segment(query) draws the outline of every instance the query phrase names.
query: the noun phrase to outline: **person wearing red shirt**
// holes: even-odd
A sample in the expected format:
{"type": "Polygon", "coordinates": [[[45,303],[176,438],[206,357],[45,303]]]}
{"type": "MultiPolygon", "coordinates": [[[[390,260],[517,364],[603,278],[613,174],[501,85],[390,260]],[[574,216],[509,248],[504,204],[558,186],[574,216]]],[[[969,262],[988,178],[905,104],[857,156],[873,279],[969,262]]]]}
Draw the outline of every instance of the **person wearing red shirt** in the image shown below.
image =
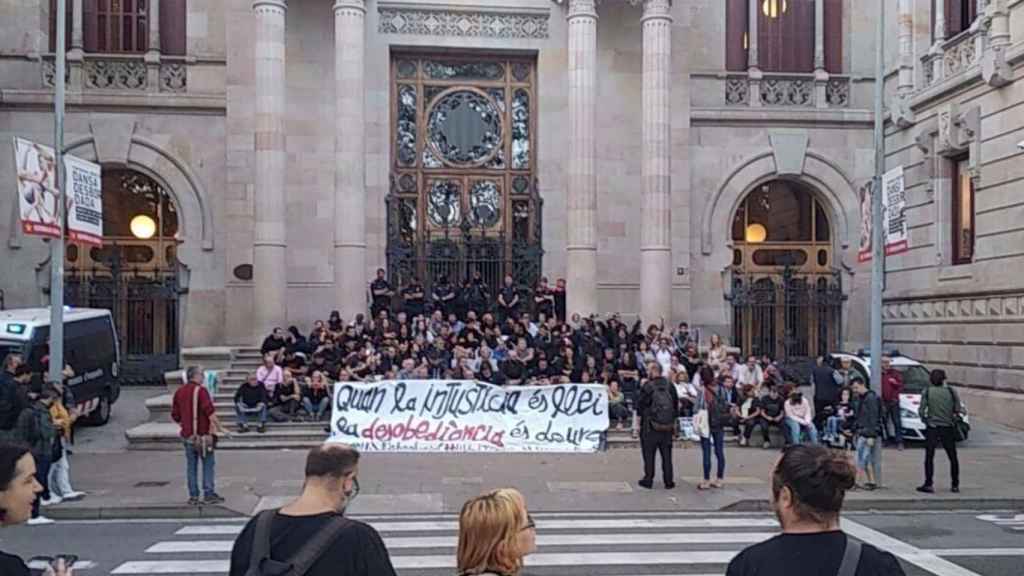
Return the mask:
{"type": "Polygon", "coordinates": [[[204,376],[200,366],[189,366],[186,371],[186,383],[174,394],[172,406],[172,419],[180,425],[180,436],[183,441],[186,457],[187,480],[189,495],[189,505],[200,505],[197,473],[198,463],[202,460],[203,472],[203,503],[209,505],[223,503],[224,499],[215,492],[215,453],[212,446],[199,449],[193,441],[194,436],[213,436],[220,427],[211,396],[202,384],[204,376]],[[198,407],[197,414],[193,414],[194,403],[198,407]]]}
{"type": "Polygon", "coordinates": [[[882,373],[881,377],[882,385],[883,414],[882,427],[884,434],[888,434],[888,425],[891,420],[895,431],[890,438],[895,442],[899,450],[903,450],[903,442],[901,420],[900,395],[904,387],[902,374],[892,367],[892,358],[883,354],[881,362],[882,373]]]}

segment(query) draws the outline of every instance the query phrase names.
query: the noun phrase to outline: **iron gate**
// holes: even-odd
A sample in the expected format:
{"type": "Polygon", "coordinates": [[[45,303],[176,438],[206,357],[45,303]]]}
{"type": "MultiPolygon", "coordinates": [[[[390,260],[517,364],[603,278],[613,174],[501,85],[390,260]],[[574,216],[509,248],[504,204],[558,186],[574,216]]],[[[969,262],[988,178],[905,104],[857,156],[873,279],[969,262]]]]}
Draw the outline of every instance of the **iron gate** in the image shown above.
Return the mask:
{"type": "Polygon", "coordinates": [[[387,256],[388,272],[392,285],[403,288],[415,276],[419,277],[428,293],[443,275],[456,287],[479,271],[490,290],[492,299],[507,273],[511,274],[518,289],[532,289],[540,279],[542,268],[542,202],[537,194],[530,199],[534,209],[523,221],[523,226],[513,225],[511,234],[472,227],[467,217],[459,225],[416,233],[407,226],[409,219],[401,212],[404,208],[403,199],[393,196],[388,198],[388,241],[387,256]]]}
{"type": "Polygon", "coordinates": [[[747,354],[767,355],[780,360],[792,360],[812,357],[841,349],[841,329],[843,294],[841,277],[838,272],[830,274],[796,274],[787,266],[780,275],[744,275],[734,277],[729,298],[733,309],[733,342],[747,354]]]}
{"type": "Polygon", "coordinates": [[[182,292],[176,269],[146,269],[126,265],[125,247],[113,245],[102,249],[108,256],[103,260],[106,265],[87,269],[68,268],[65,283],[65,302],[71,306],[110,309],[118,333],[121,361],[121,380],[123,384],[164,384],[164,373],[179,367],[179,296],[182,292]]]}

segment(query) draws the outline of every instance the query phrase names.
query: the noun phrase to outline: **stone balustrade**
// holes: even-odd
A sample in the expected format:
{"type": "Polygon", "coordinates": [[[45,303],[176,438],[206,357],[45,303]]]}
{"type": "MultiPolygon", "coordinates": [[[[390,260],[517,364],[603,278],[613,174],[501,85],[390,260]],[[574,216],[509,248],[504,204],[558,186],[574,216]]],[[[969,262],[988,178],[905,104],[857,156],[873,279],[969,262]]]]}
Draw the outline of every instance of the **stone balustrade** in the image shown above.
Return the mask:
{"type": "MultiPolygon", "coordinates": [[[[69,90],[109,90],[127,92],[145,92],[184,93],[188,92],[188,63],[185,58],[164,56],[156,63],[147,60],[144,54],[115,55],[103,54],[85,54],[80,61],[69,59],[65,78],[69,90]]],[[[55,81],[55,55],[44,55],[40,62],[42,86],[46,88],[53,88],[55,81]]]]}
{"type": "Polygon", "coordinates": [[[847,76],[832,75],[825,77],[813,74],[787,74],[761,73],[756,75],[746,74],[728,75],[724,82],[724,101],[727,106],[808,108],[848,108],[851,104],[851,79],[847,76]]]}

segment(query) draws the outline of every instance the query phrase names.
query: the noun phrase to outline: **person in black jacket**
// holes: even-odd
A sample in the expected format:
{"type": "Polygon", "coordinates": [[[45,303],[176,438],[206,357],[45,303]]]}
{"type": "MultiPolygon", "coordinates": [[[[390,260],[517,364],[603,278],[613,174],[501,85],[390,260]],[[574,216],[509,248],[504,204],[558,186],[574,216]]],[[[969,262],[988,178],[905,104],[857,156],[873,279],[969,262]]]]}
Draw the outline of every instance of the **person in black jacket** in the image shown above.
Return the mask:
{"type": "Polygon", "coordinates": [[[644,464],[644,477],[638,483],[642,488],[652,489],[655,466],[655,452],[661,453],[663,478],[665,489],[675,488],[672,460],[673,441],[678,429],[675,425],[677,421],[679,401],[677,390],[661,375],[661,365],[653,361],[648,368],[649,379],[641,389],[638,401],[638,412],[641,416],[640,435],[644,464]],[[657,406],[655,395],[667,394],[669,399],[671,419],[668,423],[659,421],[663,416],[655,413],[657,406]],[[672,427],[667,430],[663,429],[666,424],[672,427]]]}
{"type": "Polygon", "coordinates": [[[22,355],[15,353],[10,353],[5,356],[0,374],[0,440],[9,440],[13,438],[15,425],[23,407],[23,402],[19,400],[18,387],[15,375],[22,362],[22,355]]]}
{"type": "Polygon", "coordinates": [[[249,375],[245,384],[239,387],[234,396],[234,400],[239,431],[243,433],[248,432],[247,415],[255,413],[259,415],[259,422],[258,433],[265,433],[269,400],[266,388],[259,383],[255,375],[249,375]]]}
{"type": "Polygon", "coordinates": [[[864,381],[859,378],[854,378],[852,382],[854,394],[857,398],[855,412],[854,431],[857,437],[856,441],[857,457],[858,466],[865,474],[867,481],[864,487],[868,490],[873,490],[877,488],[876,480],[879,474],[880,461],[881,411],[880,401],[876,393],[867,387],[864,381]]]}

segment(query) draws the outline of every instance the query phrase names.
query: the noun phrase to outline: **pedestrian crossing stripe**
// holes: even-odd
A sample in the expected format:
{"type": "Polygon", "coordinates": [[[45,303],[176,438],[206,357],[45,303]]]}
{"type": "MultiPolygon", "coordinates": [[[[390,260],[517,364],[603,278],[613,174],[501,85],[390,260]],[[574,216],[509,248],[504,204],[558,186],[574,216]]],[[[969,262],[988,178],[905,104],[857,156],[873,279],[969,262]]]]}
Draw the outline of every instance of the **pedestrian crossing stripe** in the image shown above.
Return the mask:
{"type": "MultiPolygon", "coordinates": [[[[777,520],[766,518],[638,518],[606,519],[537,519],[537,530],[552,529],[632,529],[655,528],[680,528],[699,529],[722,528],[778,528],[777,520]]],[[[438,521],[386,522],[374,523],[373,526],[381,533],[402,532],[458,531],[458,520],[436,520],[438,521]]],[[[175,535],[184,536],[238,535],[245,526],[238,524],[227,525],[187,526],[177,531],[175,535]]]]}
{"type": "MultiPolygon", "coordinates": [[[[603,534],[540,534],[535,538],[538,548],[558,546],[634,545],[705,544],[751,544],[761,542],[775,536],[774,532],[721,532],[717,533],[655,533],[603,534]]],[[[231,552],[234,540],[201,541],[175,541],[159,542],[147,549],[145,553],[208,553],[231,552]]],[[[430,548],[457,548],[457,535],[439,537],[401,537],[383,538],[388,550],[401,549],[430,548]]]]}

